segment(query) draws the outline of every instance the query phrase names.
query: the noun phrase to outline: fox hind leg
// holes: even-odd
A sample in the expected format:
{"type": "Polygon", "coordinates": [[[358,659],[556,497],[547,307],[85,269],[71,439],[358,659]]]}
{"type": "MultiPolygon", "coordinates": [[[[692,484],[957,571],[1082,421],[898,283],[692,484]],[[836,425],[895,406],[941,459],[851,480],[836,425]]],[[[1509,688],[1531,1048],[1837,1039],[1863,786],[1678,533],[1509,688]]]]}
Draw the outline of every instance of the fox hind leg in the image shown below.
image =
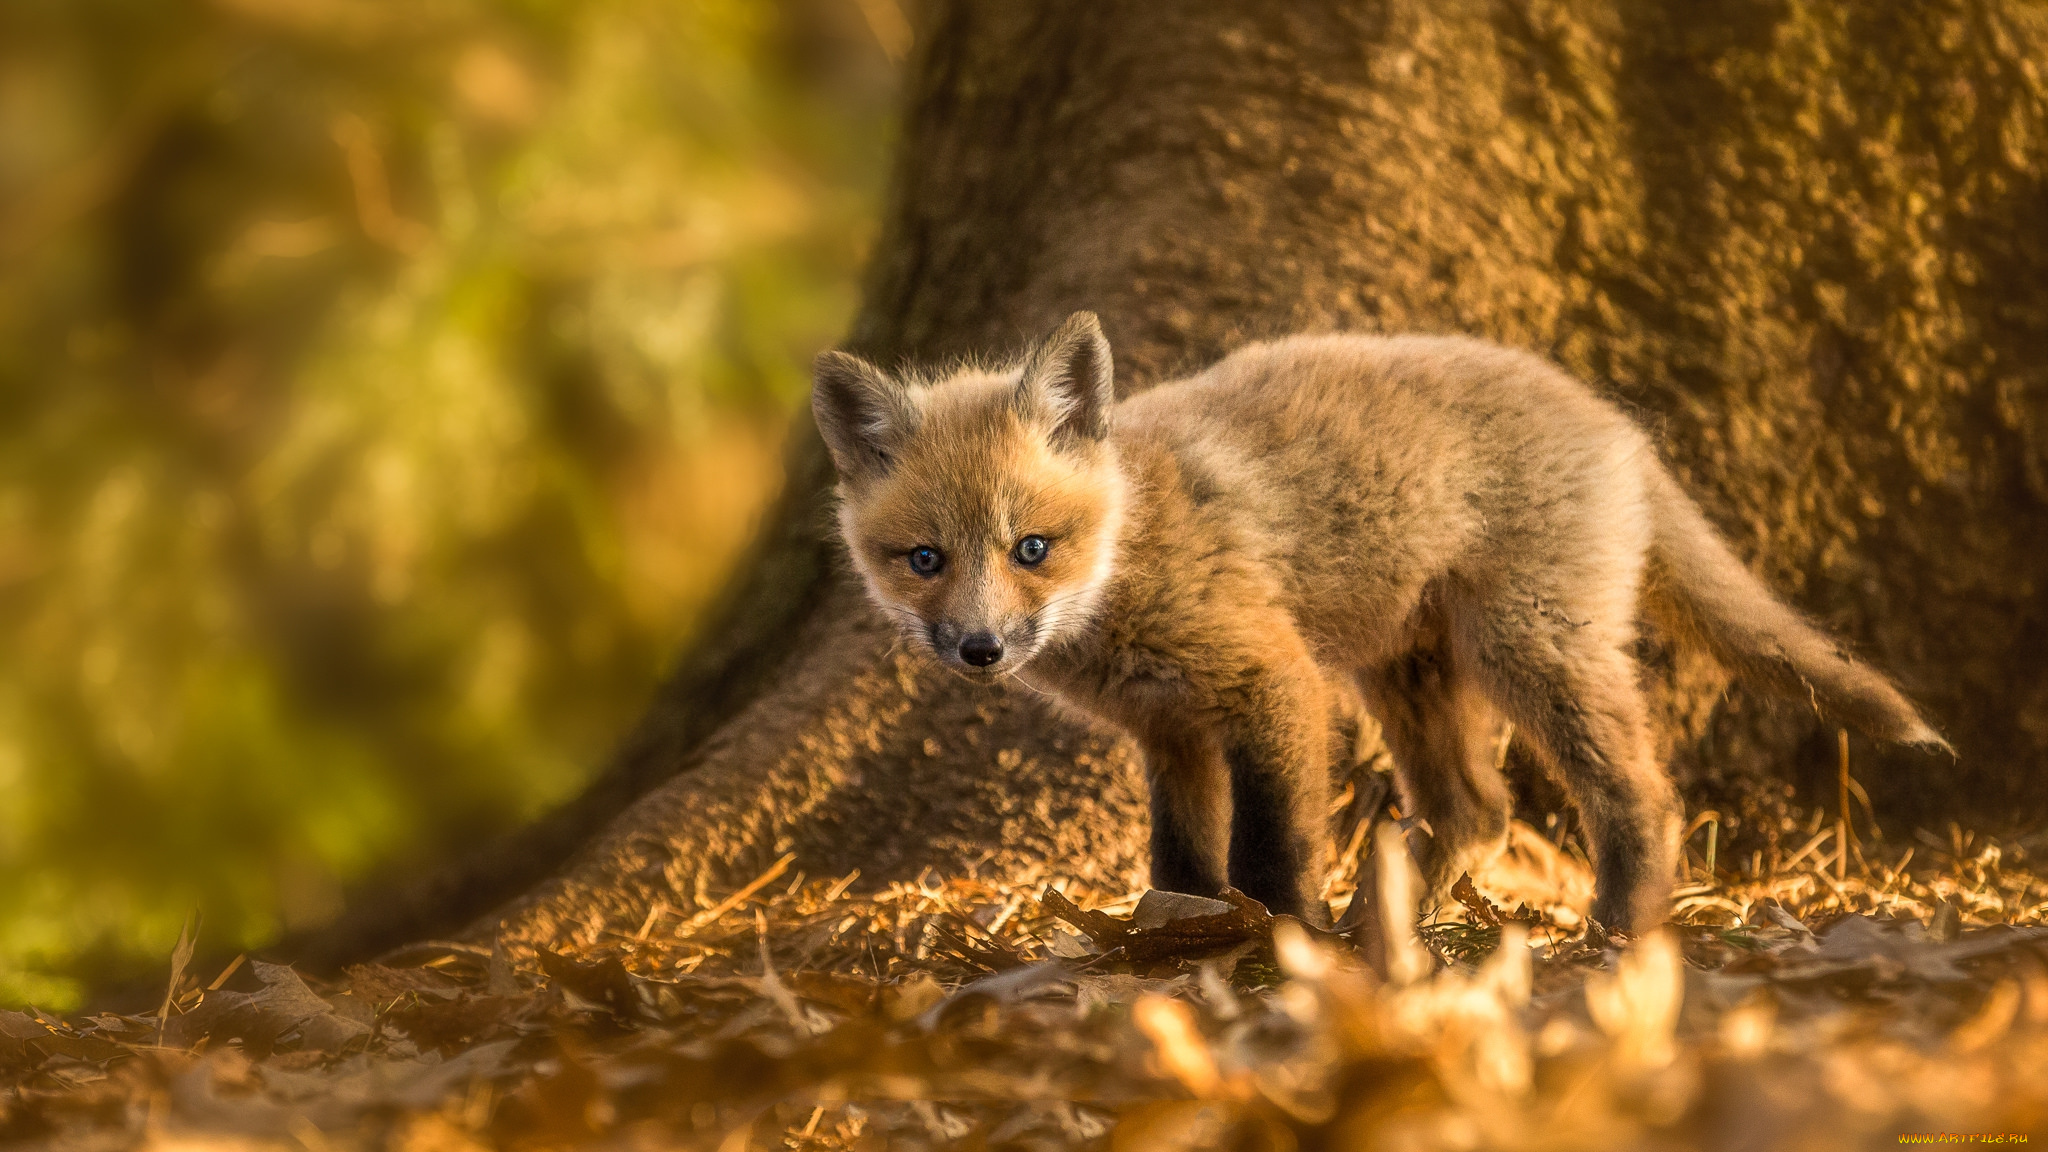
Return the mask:
{"type": "Polygon", "coordinates": [[[1502,718],[1489,700],[1455,664],[1448,644],[1438,635],[1427,635],[1415,650],[1390,663],[1360,675],[1359,682],[1395,762],[1396,778],[1406,813],[1429,822],[1429,835],[1411,834],[1430,894],[1441,899],[1462,873],[1492,857],[1504,843],[1513,799],[1497,767],[1502,718]]]}
{"type": "Polygon", "coordinates": [[[1518,597],[1465,617],[1457,645],[1459,655],[1569,791],[1589,839],[1597,877],[1593,917],[1608,926],[1636,932],[1661,923],[1666,915],[1676,862],[1679,805],[1673,786],[1652,755],[1646,708],[1637,684],[1637,668],[1621,645],[1628,626],[1543,611],[1539,599],[1518,597]]]}

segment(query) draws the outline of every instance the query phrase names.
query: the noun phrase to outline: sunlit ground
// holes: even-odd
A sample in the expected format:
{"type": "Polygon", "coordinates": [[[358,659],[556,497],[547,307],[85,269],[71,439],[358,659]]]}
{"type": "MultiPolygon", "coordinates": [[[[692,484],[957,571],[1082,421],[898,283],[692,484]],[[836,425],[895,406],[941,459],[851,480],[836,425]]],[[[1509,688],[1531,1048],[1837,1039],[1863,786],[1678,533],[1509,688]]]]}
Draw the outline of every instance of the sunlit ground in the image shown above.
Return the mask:
{"type": "MultiPolygon", "coordinates": [[[[1924,1132],[2038,1133],[2048,1112],[2048,889],[1984,844],[1922,845],[1904,869],[1839,863],[1829,830],[1764,874],[1696,868],[1673,926],[1633,942],[1586,934],[1582,913],[1591,882],[1577,856],[1521,825],[1509,855],[1406,939],[1399,868],[1371,880],[1389,915],[1366,918],[1348,941],[1268,919],[1254,906],[1177,907],[1076,889],[1052,877],[1014,885],[931,875],[874,889],[850,877],[809,877],[784,858],[747,886],[684,909],[658,905],[637,923],[594,924],[565,954],[511,957],[481,945],[416,945],[318,989],[267,965],[180,975],[166,1018],[0,1015],[0,1136],[83,1146],[217,1147],[1232,1148],[1856,1147],[1924,1132]]],[[[1338,906],[1352,899],[1350,865],[1331,877],[1338,906]]]]}

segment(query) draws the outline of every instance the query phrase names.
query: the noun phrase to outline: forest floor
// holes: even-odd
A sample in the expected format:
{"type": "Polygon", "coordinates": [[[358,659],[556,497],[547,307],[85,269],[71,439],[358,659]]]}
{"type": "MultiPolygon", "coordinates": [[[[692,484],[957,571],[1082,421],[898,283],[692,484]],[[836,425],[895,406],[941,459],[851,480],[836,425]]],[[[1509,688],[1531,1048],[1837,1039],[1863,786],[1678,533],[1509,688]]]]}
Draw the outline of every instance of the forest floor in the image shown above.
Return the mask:
{"type": "MultiPolygon", "coordinates": [[[[1668,928],[1629,941],[1583,921],[1591,880],[1579,855],[1519,823],[1508,854],[1410,935],[1392,933],[1408,897],[1405,864],[1365,873],[1387,916],[1365,915],[1347,939],[1268,917],[1254,904],[1080,892],[1058,881],[1003,884],[961,875],[864,888],[857,877],[808,877],[786,859],[708,908],[652,911],[641,925],[599,925],[566,953],[523,956],[458,944],[420,944],[322,983],[255,960],[196,975],[175,962],[164,1013],[76,1017],[0,1011],[0,1147],[211,1149],[707,1148],[756,1149],[1833,1148],[1899,1144],[1923,1133],[2013,1144],[2048,1131],[2048,888],[2014,852],[1952,830],[1893,845],[1860,844],[1815,817],[1800,850],[1728,864],[1693,855],[1668,928]]],[[[1388,857],[1392,832],[1353,836],[1349,861],[1388,857]]],[[[1356,863],[1332,878],[1333,904],[1349,904],[1356,863]]]]}

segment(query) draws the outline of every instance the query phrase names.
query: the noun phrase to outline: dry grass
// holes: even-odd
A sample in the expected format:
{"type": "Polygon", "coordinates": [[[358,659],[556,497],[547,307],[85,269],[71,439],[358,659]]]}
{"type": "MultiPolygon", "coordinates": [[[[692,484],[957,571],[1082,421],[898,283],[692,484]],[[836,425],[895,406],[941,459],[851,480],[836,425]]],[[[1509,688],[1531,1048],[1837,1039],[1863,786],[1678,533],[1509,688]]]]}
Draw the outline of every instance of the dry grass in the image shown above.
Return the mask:
{"type": "MultiPolygon", "coordinates": [[[[576,955],[513,957],[458,945],[421,945],[316,988],[281,967],[243,964],[220,979],[185,978],[168,1017],[0,1015],[0,1144],[68,1147],[402,1149],[625,1147],[724,1149],[1826,1147],[1890,1144],[1913,1132],[2048,1133],[2048,885],[1960,833],[1918,844],[1904,866],[1838,855],[1831,829],[1771,868],[1705,874],[1681,889],[1675,924],[1640,941],[1611,940],[1580,916],[1591,885],[1575,856],[1519,825],[1512,851],[1454,906],[1430,912],[1417,938],[1394,938],[1373,914],[1347,940],[1269,919],[1254,905],[1161,910],[1133,895],[1082,912],[1057,892],[953,876],[863,891],[857,877],[811,878],[783,870],[698,911],[654,910],[641,925],[610,925],[576,955]]],[[[1399,864],[1375,876],[1393,924],[1402,924],[1399,864]]],[[[1331,879],[1336,904],[1348,905],[1356,877],[1349,867],[1331,879]]]]}

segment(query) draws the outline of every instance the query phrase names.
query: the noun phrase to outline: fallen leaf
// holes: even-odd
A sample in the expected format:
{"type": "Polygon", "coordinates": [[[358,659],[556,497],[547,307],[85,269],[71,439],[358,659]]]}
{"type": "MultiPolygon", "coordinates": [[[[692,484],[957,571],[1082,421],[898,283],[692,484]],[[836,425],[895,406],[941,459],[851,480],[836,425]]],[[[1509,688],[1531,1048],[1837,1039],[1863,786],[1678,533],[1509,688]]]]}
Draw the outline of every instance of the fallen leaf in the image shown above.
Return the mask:
{"type": "Polygon", "coordinates": [[[254,994],[222,990],[205,993],[198,1007],[170,1020],[165,1029],[165,1044],[187,1049],[205,1037],[217,1042],[239,1038],[249,1056],[259,1059],[267,1055],[278,1041],[295,1032],[302,1046],[335,1053],[369,1033],[368,1026],[337,1014],[333,1006],[312,991],[289,966],[251,960],[251,970],[263,987],[254,994]]]}

